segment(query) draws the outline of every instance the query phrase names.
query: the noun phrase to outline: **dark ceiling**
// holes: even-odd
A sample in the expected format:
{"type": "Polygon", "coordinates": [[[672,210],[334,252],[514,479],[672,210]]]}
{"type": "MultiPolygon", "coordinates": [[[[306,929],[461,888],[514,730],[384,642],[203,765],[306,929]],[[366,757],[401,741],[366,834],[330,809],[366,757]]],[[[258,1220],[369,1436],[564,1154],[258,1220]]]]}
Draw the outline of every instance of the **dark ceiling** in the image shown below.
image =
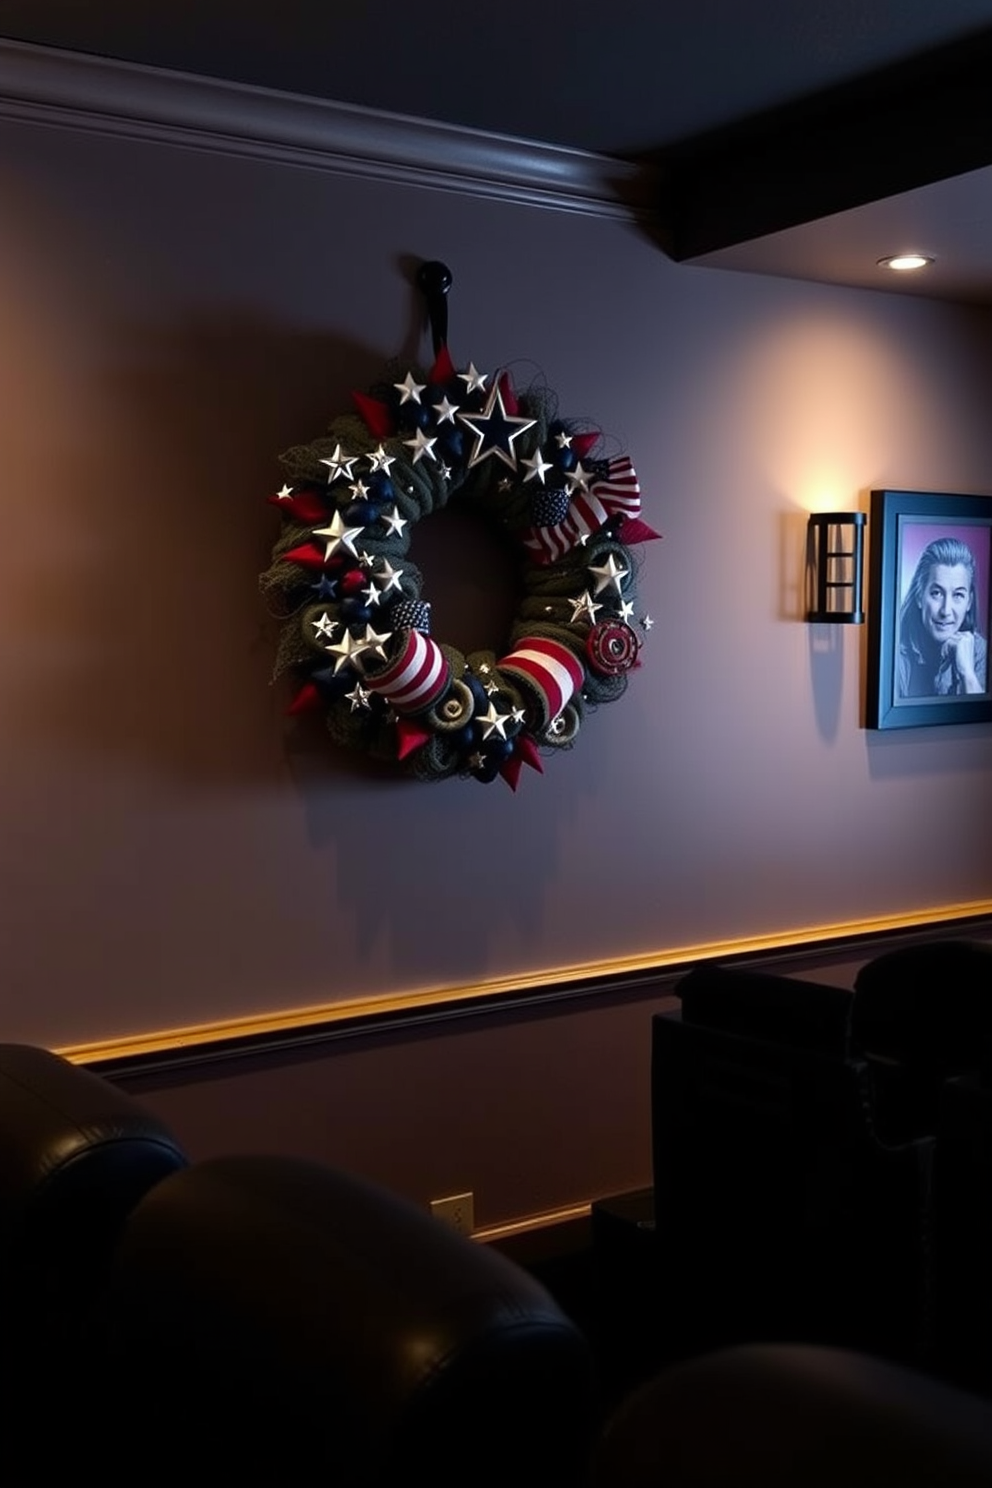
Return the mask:
{"type": "Polygon", "coordinates": [[[992,0],[663,0],[502,0],[498,6],[443,6],[378,0],[60,0],[0,0],[0,36],[349,103],[661,165],[661,239],[674,258],[715,265],[992,304],[992,105],[985,107],[986,78],[992,79],[992,0]],[[916,281],[883,276],[876,259],[912,247],[932,254],[936,262],[916,281]]]}

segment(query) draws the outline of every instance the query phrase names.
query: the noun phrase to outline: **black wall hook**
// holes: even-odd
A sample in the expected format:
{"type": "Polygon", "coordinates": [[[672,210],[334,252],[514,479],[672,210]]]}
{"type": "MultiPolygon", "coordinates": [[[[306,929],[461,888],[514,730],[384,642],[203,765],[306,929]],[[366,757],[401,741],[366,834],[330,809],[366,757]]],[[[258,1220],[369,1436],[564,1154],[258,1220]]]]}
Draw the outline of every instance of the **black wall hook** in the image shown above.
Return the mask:
{"type": "Polygon", "coordinates": [[[432,335],[434,356],[447,344],[447,295],[452,283],[452,274],[447,265],[438,261],[427,261],[417,270],[416,281],[426,300],[432,335]]]}

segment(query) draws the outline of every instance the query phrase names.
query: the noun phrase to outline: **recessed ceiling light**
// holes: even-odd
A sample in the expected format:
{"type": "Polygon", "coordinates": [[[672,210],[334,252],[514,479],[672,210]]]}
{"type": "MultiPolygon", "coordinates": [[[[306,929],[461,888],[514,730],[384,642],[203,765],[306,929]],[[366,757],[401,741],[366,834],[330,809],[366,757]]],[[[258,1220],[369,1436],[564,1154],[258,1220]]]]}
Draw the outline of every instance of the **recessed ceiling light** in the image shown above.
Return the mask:
{"type": "Polygon", "coordinates": [[[917,253],[904,253],[881,258],[877,261],[879,266],[888,268],[898,272],[908,272],[921,269],[929,265],[934,261],[933,257],[917,253]]]}

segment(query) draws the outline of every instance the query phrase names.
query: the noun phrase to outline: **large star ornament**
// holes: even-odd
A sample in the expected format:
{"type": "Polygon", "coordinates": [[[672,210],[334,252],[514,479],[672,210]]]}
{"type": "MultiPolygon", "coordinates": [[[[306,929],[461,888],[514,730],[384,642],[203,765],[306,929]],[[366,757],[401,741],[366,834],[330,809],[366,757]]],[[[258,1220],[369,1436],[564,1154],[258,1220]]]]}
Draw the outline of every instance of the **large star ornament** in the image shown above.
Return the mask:
{"type": "Polygon", "coordinates": [[[498,378],[494,380],[482,412],[474,414],[459,412],[458,419],[468,427],[475,436],[475,444],[467,462],[470,468],[477,465],[490,456],[495,456],[516,472],[517,458],[513,445],[514,441],[535,424],[536,420],[506,414],[500,382],[498,378]]]}
{"type": "Polygon", "coordinates": [[[326,562],[337,553],[339,548],[343,548],[353,556],[357,556],[353,540],[364,531],[363,526],[349,527],[345,526],[340,511],[335,511],[330,526],[313,529],[313,537],[325,538],[325,548],[324,561],[326,562]]]}

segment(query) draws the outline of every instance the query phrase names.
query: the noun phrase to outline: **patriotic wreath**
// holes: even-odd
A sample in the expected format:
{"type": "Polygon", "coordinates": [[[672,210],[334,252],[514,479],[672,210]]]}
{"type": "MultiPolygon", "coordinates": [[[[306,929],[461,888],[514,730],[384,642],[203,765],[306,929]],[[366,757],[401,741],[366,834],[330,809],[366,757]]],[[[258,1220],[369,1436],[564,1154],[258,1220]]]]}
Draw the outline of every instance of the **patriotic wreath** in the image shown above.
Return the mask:
{"type": "Polygon", "coordinates": [[[333,739],[424,780],[466,776],[488,783],[500,775],[515,791],[523,764],[542,771],[541,750],[571,746],[587,709],[620,697],[637,659],[650,616],[636,616],[635,567],[630,546],[659,535],[641,521],[637,476],[628,457],[597,459],[598,432],[581,432],[558,417],[553,396],[544,388],[517,396],[507,373],[457,372],[445,344],[426,373],[415,367],[355,398],[356,412],[332,420],[329,435],[283,454],[284,485],[268,499],[282,513],[282,528],[260,586],[282,623],[274,675],[294,674],[298,684],[288,712],[321,711],[333,739]],[[422,595],[422,574],[407,556],[415,523],[455,501],[468,503],[510,537],[519,559],[520,599],[504,654],[460,651],[430,635],[430,604],[422,595]]]}

